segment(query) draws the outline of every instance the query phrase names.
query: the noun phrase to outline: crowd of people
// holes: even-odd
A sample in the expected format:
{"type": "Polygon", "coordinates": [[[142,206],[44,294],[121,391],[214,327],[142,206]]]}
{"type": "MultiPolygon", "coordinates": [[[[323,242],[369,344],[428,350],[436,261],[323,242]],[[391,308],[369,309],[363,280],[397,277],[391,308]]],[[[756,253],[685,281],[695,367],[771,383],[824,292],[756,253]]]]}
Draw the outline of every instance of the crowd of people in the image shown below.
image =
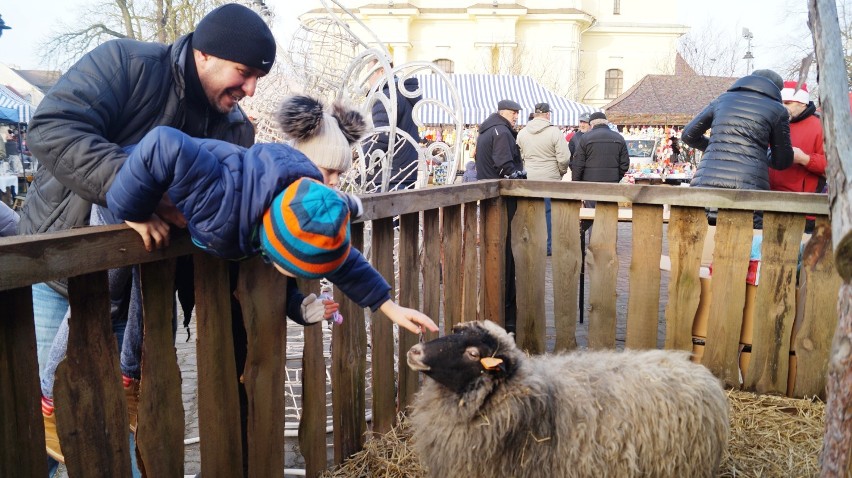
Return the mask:
{"type": "MultiPolygon", "coordinates": [[[[367,133],[369,121],[378,127],[394,124],[418,143],[422,140],[411,113],[418,99],[401,95],[395,81],[380,83],[385,69],[374,63],[369,85],[388,98],[395,89],[399,112],[394,119],[379,101],[369,114],[340,102],[328,107],[310,96],[287,97],[279,107],[278,121],[289,144],[254,144],[254,129],[238,101],[254,94],[258,83],[271,70],[277,51],[271,30],[255,12],[238,4],[225,4],[206,15],[193,31],[169,45],[121,40],[106,42],[81,58],[46,95],[29,124],[27,145],[40,165],[20,216],[0,203],[0,235],[49,233],[82,226],[125,223],[138,232],[147,250],[167,247],[170,228],[187,228],[195,243],[206,252],[231,260],[261,255],[287,277],[288,309],[281,314],[306,327],[332,318],[339,306],[334,300],[300,292],[293,277],[328,278],[359,305],[383,312],[393,322],[414,333],[438,329],[430,317],[392,301],[390,286],[349,242],[349,222],[363,212],[358,198],[335,190],[339,177],[352,167],[352,146],[367,133]]],[[[683,129],[681,142],[705,152],[690,186],[735,189],[824,192],[826,161],[818,112],[805,85],[785,81],[771,70],[759,70],[736,81],[727,92],[715,99],[683,129]]],[[[603,111],[580,116],[576,132],[552,124],[550,104],[535,104],[529,123],[519,131],[516,127],[521,104],[509,98],[499,101],[468,142],[471,160],[466,162],[463,180],[516,179],[618,183],[631,167],[625,138],[612,128],[603,111]]],[[[56,431],[55,415],[75,405],[53,402],[54,371],[65,353],[70,309],[65,280],[33,285],[33,303],[47,452],[52,459],[51,475],[64,458],[56,431]]],[[[142,312],[139,268],[133,267],[109,271],[112,324],[121,353],[121,370],[132,432],[135,428],[140,374],[142,312]]],[[[393,189],[410,186],[419,152],[408,142],[395,152],[389,181],[393,189]]],[[[516,326],[514,259],[510,240],[506,240],[505,326],[512,333],[516,326]]],[[[246,357],[246,338],[238,296],[230,295],[237,371],[242,371],[246,357]]],[[[12,170],[23,170],[19,138],[8,130],[3,152],[12,170]]],[[[191,259],[178,260],[176,290],[193,290],[191,259]]],[[[393,148],[391,139],[381,134],[370,150],[382,154],[393,148]]],[[[242,424],[245,433],[248,402],[243,384],[239,386],[242,424]]],[[[546,199],[547,251],[552,254],[550,201],[546,199]]],[[[512,197],[505,199],[511,236],[511,221],[518,205],[512,197]]],[[[755,212],[754,229],[762,228],[762,216],[755,212]]],[[[232,261],[229,274],[235,279],[239,268],[232,261]]],[[[708,223],[716,221],[714,211],[708,211],[708,223]]],[[[192,311],[191,299],[182,309],[192,311]]]]}

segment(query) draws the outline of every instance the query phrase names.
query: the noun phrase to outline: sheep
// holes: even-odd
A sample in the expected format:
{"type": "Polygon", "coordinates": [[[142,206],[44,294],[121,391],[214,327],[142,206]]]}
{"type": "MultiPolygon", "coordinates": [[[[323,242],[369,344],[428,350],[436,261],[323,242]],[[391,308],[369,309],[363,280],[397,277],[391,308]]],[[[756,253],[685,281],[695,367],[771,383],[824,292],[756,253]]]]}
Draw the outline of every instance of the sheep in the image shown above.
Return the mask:
{"type": "Polygon", "coordinates": [[[728,433],[728,403],[721,384],[705,367],[690,362],[686,352],[661,351],[590,351],[528,357],[516,346],[511,335],[491,321],[462,323],[454,328],[453,334],[413,346],[407,354],[408,366],[428,376],[413,402],[410,418],[413,446],[433,477],[447,478],[458,477],[716,477],[728,433]]]}

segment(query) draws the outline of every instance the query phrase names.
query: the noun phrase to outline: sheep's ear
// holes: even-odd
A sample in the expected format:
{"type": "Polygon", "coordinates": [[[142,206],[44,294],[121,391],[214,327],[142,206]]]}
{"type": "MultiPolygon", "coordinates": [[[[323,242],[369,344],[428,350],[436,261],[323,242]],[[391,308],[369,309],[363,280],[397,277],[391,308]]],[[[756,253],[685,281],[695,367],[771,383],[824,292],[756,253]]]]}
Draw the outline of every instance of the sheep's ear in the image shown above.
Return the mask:
{"type": "Polygon", "coordinates": [[[497,370],[502,369],[501,365],[503,364],[503,359],[498,358],[494,357],[483,357],[480,361],[484,369],[489,370],[497,370]]]}

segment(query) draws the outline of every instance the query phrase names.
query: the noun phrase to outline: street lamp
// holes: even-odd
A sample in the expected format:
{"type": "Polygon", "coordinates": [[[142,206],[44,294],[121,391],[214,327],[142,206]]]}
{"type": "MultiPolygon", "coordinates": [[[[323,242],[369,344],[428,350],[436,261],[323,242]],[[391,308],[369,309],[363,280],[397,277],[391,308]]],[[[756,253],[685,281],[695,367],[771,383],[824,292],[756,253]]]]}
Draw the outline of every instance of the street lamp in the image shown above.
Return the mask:
{"type": "Polygon", "coordinates": [[[747,39],[747,51],[743,58],[747,61],[747,69],[746,74],[751,74],[752,62],[754,58],[751,51],[752,44],[753,34],[748,28],[743,28],[742,33],[743,38],[747,39]]]}

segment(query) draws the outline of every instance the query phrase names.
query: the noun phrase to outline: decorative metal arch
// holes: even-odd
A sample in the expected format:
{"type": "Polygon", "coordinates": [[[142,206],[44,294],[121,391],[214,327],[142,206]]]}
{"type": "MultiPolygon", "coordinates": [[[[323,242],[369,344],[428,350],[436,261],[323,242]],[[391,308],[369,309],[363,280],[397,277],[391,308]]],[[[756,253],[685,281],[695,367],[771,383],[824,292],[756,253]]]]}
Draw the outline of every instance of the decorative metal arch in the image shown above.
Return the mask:
{"type": "Polygon", "coordinates": [[[281,54],[271,74],[259,84],[255,97],[247,101],[258,115],[256,119],[259,141],[284,141],[274,121],[274,113],[283,96],[297,92],[314,96],[328,102],[341,101],[360,107],[367,113],[381,107],[388,112],[388,118],[397,118],[399,97],[416,98],[423,95],[421,86],[408,90],[404,82],[416,74],[438,74],[450,95],[449,105],[434,99],[421,99],[413,106],[413,119],[420,128],[425,126],[421,120],[425,106],[432,105],[447,114],[456,131],[452,142],[436,141],[426,146],[399,128],[394,120],[387,126],[375,127],[353,150],[353,167],[341,180],[341,187],[347,191],[361,193],[390,191],[401,187],[423,187],[427,181],[429,164],[438,158],[446,159],[447,184],[454,182],[463,160],[462,133],[464,127],[461,101],[455,86],[440,68],[429,62],[411,62],[391,67],[390,53],[375,33],[337,0],[320,0],[327,14],[302,22],[287,49],[279,48],[281,54]],[[393,160],[407,143],[417,150],[417,162],[391,177],[393,160]],[[377,146],[378,140],[386,138],[388,144],[387,151],[377,146]],[[353,31],[353,26],[361,32],[361,37],[353,31]],[[384,87],[391,85],[385,95],[384,87]]]}

